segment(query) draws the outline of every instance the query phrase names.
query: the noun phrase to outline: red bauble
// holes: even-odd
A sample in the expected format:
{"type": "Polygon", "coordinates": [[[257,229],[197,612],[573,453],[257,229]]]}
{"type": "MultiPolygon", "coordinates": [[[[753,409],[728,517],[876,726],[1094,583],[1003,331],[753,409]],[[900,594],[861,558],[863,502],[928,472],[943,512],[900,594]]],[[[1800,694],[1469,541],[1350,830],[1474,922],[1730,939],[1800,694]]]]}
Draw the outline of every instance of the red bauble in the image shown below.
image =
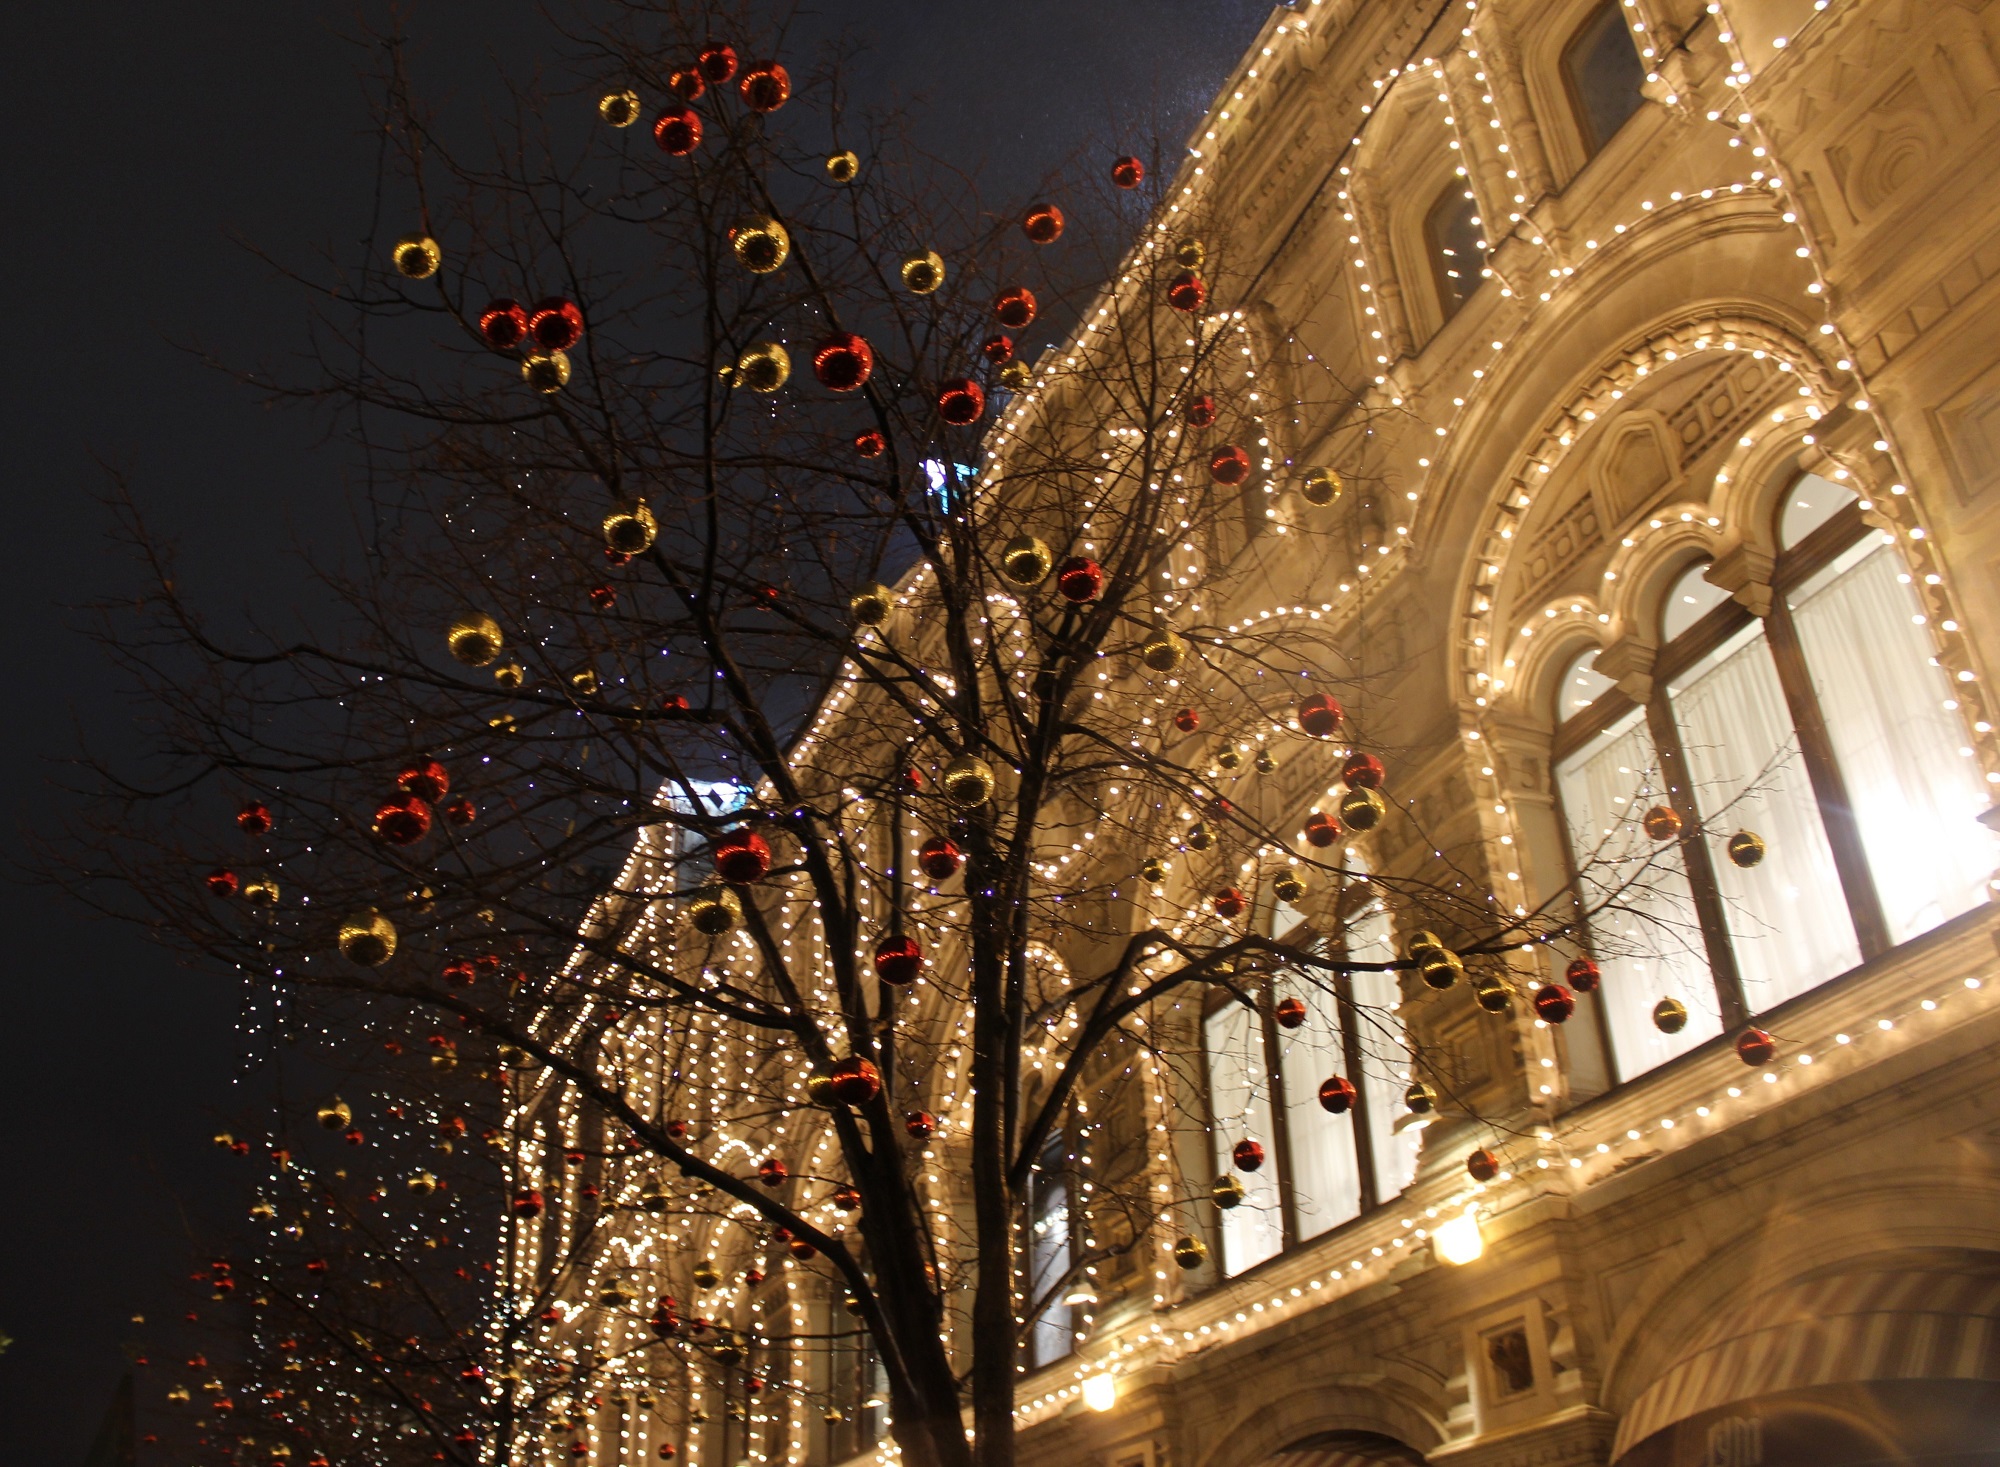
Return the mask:
{"type": "Polygon", "coordinates": [[[890,934],[880,939],[875,948],[874,963],[878,976],[882,981],[899,986],[917,981],[924,969],[925,959],[921,947],[915,939],[905,934],[890,934]]]}
{"type": "Polygon", "coordinates": [[[710,84],[719,85],[726,83],[735,76],[738,65],[738,56],[733,47],[723,43],[711,42],[699,52],[696,65],[702,77],[710,84]]]}
{"type": "Polygon", "coordinates": [[[269,832],[273,826],[273,817],[267,805],[254,800],[243,804],[236,817],[236,823],[244,833],[253,836],[260,836],[269,832]]]}
{"type": "Polygon", "coordinates": [[[1198,429],[1205,429],[1213,425],[1217,417],[1217,408],[1213,396],[1202,394],[1191,399],[1185,408],[1183,416],[1190,427],[1198,429]]]}
{"type": "Polygon", "coordinates": [[[745,103],[754,111],[768,114],[781,108],[791,97],[791,84],[788,72],[783,65],[774,61],[767,61],[759,64],[746,71],[739,85],[739,91],[745,103]]]}
{"type": "Polygon", "coordinates": [[[1302,1026],[1308,1015],[1307,1006],[1303,1000],[1294,995],[1280,1000],[1274,1008],[1274,1017],[1276,1022],[1281,1028],[1294,1029],[1302,1026]]]}
{"type": "Polygon", "coordinates": [[[1103,589],[1104,577],[1102,569],[1095,560],[1085,557],[1072,557],[1065,560],[1058,569],[1057,576],[1058,591],[1065,599],[1078,604],[1086,603],[1097,598],[1103,589]]]}
{"type": "Polygon", "coordinates": [[[461,827],[469,826],[476,819],[477,807],[467,798],[462,796],[452,800],[443,806],[441,812],[446,820],[453,825],[461,827]]]}
{"type": "Polygon", "coordinates": [[[1739,1057],[1747,1066],[1758,1066],[1767,1064],[1775,1057],[1777,1045],[1773,1036],[1766,1031],[1751,1026],[1739,1034],[1735,1042],[1735,1048],[1739,1057]]]}
{"type": "Polygon", "coordinates": [[[528,333],[529,319],[527,311],[517,302],[509,298],[499,298],[490,303],[478,317],[478,329],[486,345],[498,351],[508,351],[517,347],[528,333]]]}
{"type": "Polygon", "coordinates": [[[585,329],[581,311],[573,302],[563,297],[550,297],[538,303],[529,315],[528,329],[537,346],[547,352],[568,351],[579,341],[585,329]]]}
{"type": "Polygon", "coordinates": [[[470,986],[477,981],[478,971],[473,961],[460,958],[444,966],[442,976],[448,983],[460,986],[470,986]]]}
{"type": "Polygon", "coordinates": [[[618,600],[616,589],[608,585],[598,585],[589,591],[588,598],[593,607],[601,611],[614,608],[618,600]]]}
{"type": "Polygon", "coordinates": [[[1260,1169],[1265,1159],[1265,1150],[1260,1143],[1252,1139],[1245,1139],[1236,1143],[1232,1150],[1232,1160],[1237,1168],[1246,1172],[1254,1172],[1260,1169]]]}
{"type": "Polygon", "coordinates": [[[1576,992],[1591,993],[1598,988],[1601,978],[1600,966],[1588,957],[1578,957],[1570,962],[1565,969],[1565,980],[1576,992]]]}
{"type": "Polygon", "coordinates": [[[685,1140],[688,1133],[688,1126],[685,1120],[675,1118],[667,1121],[664,1127],[665,1132],[670,1139],[677,1143],[685,1140]]]}
{"type": "Polygon", "coordinates": [[[1297,706],[1296,715],[1301,729],[1310,736],[1317,738],[1330,738],[1337,732],[1345,713],[1338,701],[1328,694],[1319,693],[1306,696],[1297,706]]]}
{"type": "Polygon", "coordinates": [[[1233,920],[1243,914],[1248,904],[1244,894],[1238,889],[1231,887],[1216,892],[1211,899],[1212,906],[1217,915],[1227,920],[1233,920]]]}
{"type": "Polygon", "coordinates": [[[1357,1093],[1354,1084],[1345,1078],[1337,1075],[1324,1080],[1318,1088],[1318,1100],[1323,1109],[1333,1114],[1347,1113],[1355,1103],[1357,1093]]]}
{"type": "Polygon", "coordinates": [[[945,423],[956,426],[968,426],[980,420],[985,410],[985,393],[979,384],[968,379],[952,379],[942,384],[938,390],[937,402],[940,415],[945,423]]]}
{"type": "Polygon", "coordinates": [[[930,1139],[936,1131],[937,1123],[935,1116],[928,1112],[919,1110],[907,1113],[905,1117],[905,1130],[912,1138],[921,1141],[930,1139]]]}
{"type": "Polygon", "coordinates": [[[813,355],[813,368],[816,379],[831,391],[842,393],[858,390],[869,378],[875,362],[872,349],[862,336],[850,333],[837,333],[818,344],[813,355]]]}
{"type": "Polygon", "coordinates": [[[699,115],[688,107],[668,108],[657,117],[653,131],[656,142],[660,149],[672,156],[687,156],[699,148],[702,138],[703,126],[699,115]]]}
{"type": "Polygon", "coordinates": [[[619,551],[607,545],[603,549],[602,553],[607,563],[614,567],[621,567],[630,563],[633,557],[630,553],[619,551]]]}
{"type": "Polygon", "coordinates": [[[668,694],[661,697],[659,701],[659,707],[662,712],[671,715],[687,712],[691,706],[688,699],[684,695],[676,694],[668,694]]]}
{"type": "Polygon", "coordinates": [[[401,791],[432,803],[442,799],[451,787],[448,772],[440,762],[434,759],[426,758],[410,762],[398,774],[396,784],[401,791]]]}
{"type": "Polygon", "coordinates": [[[1023,218],[1023,231],[1027,238],[1036,245],[1050,244],[1060,237],[1064,229],[1065,219],[1059,207],[1051,203],[1042,203],[1031,208],[1023,218]]]}
{"type": "Polygon", "coordinates": [[[995,366],[1003,365],[1013,358],[1015,343],[1011,337],[1003,333],[991,336],[983,342],[980,349],[982,354],[989,363],[995,366]]]}
{"type": "Polygon", "coordinates": [[[205,886],[212,895],[223,898],[233,897],[239,888],[239,880],[235,872],[226,868],[218,868],[207,875],[204,879],[205,886]]]}
{"type": "Polygon", "coordinates": [[[787,1245],[789,1254],[797,1261],[808,1261],[817,1256],[817,1247],[811,1243],[801,1239],[794,1239],[787,1245]]]}
{"type": "Polygon", "coordinates": [[[1477,1148],[1468,1155],[1465,1163],[1468,1174],[1477,1182],[1483,1183],[1492,1181],[1498,1174],[1500,1169],[1499,1159],[1491,1150],[1484,1148],[1477,1148]]]}
{"type": "Polygon", "coordinates": [[[899,783],[904,792],[914,794],[922,792],[925,787],[925,779],[921,770],[914,765],[903,771],[899,783]]]}
{"type": "Polygon", "coordinates": [[[1329,848],[1338,841],[1342,833],[1342,828],[1338,819],[1330,813],[1314,810],[1307,818],[1304,829],[1306,842],[1316,848],[1329,848]]]}
{"type": "Polygon", "coordinates": [[[1548,984],[1537,990],[1532,1001],[1537,1017],[1550,1024],[1563,1024],[1574,1013],[1575,999],[1571,990],[1560,984],[1548,984]]]}
{"type": "Polygon", "coordinates": [[[693,103],[706,93],[708,84],[698,68],[682,68],[671,73],[668,80],[668,89],[683,101],[693,103]]]}
{"type": "Polygon", "coordinates": [[[775,1188],[789,1177],[788,1169],[782,1160],[774,1156],[761,1161],[757,1168],[757,1177],[765,1186],[775,1188]]]}
{"type": "Polygon", "coordinates": [[[512,1211],[518,1216],[533,1217],[541,1215],[545,1207],[545,1197],[539,1190],[530,1188],[516,1193],[512,1201],[512,1211]]]}
{"type": "Polygon", "coordinates": [[[871,459],[879,457],[886,451],[887,443],[883,434],[876,430],[867,430],[855,435],[854,446],[861,457],[871,459]]]}
{"type": "Polygon", "coordinates": [[[1177,275],[1169,284],[1166,295],[1169,305],[1174,309],[1186,314],[1197,314],[1203,310],[1207,301],[1207,289],[1205,283],[1195,273],[1188,271],[1177,275]]]}
{"type": "Polygon", "coordinates": [[[1222,446],[1214,451],[1209,460],[1210,475],[1215,482],[1231,487],[1239,486],[1248,480],[1251,470],[1251,461],[1246,451],[1239,446],[1231,444],[1222,446]]]}
{"type": "Polygon", "coordinates": [[[952,878],[961,868],[963,859],[961,849],[948,837],[940,835],[927,839],[919,848],[917,860],[920,868],[931,880],[940,882],[952,878]]]}
{"type": "Polygon", "coordinates": [[[1385,777],[1385,769],[1381,761],[1371,754],[1355,753],[1346,760],[1341,771],[1341,779],[1349,788],[1364,788],[1379,789],[1385,777]]]}
{"type": "Polygon", "coordinates": [[[407,846],[421,840],[431,829],[432,815],[430,806],[414,794],[402,794],[377,807],[371,828],[376,837],[392,845],[407,846]]]}
{"type": "Polygon", "coordinates": [[[861,1205],[861,1195],[858,1190],[850,1185],[842,1185],[835,1188],[829,1198],[834,1205],[844,1211],[856,1211],[861,1205]]]}
{"type": "Polygon", "coordinates": [[[875,1099],[881,1092],[882,1084],[880,1074],[874,1063],[862,1056],[850,1055],[836,1062],[830,1071],[831,1093],[836,1100],[848,1106],[859,1107],[875,1099]]]}
{"type": "Polygon", "coordinates": [[[672,1460],[677,1454],[677,1448],[672,1443],[661,1443],[658,1449],[658,1455],[661,1460],[672,1460]]]}
{"type": "Polygon", "coordinates": [[[716,846],[714,852],[714,868],[723,881],[736,885],[746,885],[759,880],[770,869],[771,853],[767,842],[754,831],[738,830],[727,835],[716,846]]]}
{"type": "Polygon", "coordinates": [[[364,1144],[365,1138],[364,1132],[358,1127],[351,1127],[343,1133],[342,1139],[349,1145],[356,1146],[364,1144]]]}
{"type": "Polygon", "coordinates": [[[1140,186],[1145,176],[1144,166],[1140,159],[1134,156],[1127,155],[1116,159],[1111,170],[1111,177],[1114,184],[1122,189],[1135,189],[1140,186]]]}
{"type": "Polygon", "coordinates": [[[1037,314],[1037,301],[1032,292],[1024,286],[1015,286],[1001,293],[994,301],[993,312],[1002,325],[1013,331],[1022,330],[1033,322],[1037,314]]]}
{"type": "Polygon", "coordinates": [[[1183,708],[1174,715],[1173,720],[1174,725],[1180,732],[1189,733],[1196,731],[1200,724],[1200,716],[1197,710],[1190,708],[1183,708]]]}

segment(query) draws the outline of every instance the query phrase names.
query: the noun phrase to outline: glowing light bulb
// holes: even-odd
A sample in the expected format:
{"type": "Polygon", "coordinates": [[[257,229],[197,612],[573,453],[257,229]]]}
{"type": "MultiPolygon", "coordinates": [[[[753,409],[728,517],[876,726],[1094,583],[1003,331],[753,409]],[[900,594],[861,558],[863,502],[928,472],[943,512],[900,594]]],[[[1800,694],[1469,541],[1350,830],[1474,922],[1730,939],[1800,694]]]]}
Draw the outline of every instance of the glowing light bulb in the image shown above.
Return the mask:
{"type": "Polygon", "coordinates": [[[1443,1261],[1455,1265],[1467,1265],[1483,1256],[1484,1242],[1476,1208],[1469,1208],[1462,1215],[1438,1225],[1433,1234],[1433,1245],[1438,1255],[1443,1261]]]}
{"type": "Polygon", "coordinates": [[[1109,1373],[1101,1373],[1086,1378],[1082,1384],[1082,1397],[1084,1404],[1094,1411],[1103,1412],[1113,1409],[1117,1399],[1117,1385],[1115,1376],[1109,1373]]]}

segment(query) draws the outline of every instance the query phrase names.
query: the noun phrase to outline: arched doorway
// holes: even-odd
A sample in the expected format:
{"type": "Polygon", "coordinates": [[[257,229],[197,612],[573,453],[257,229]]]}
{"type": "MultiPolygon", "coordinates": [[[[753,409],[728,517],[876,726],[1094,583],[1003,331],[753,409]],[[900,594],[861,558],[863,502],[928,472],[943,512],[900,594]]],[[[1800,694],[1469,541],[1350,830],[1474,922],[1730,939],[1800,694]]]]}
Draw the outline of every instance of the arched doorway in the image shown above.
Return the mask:
{"type": "Polygon", "coordinates": [[[1424,1467],[1425,1459],[1422,1454],[1392,1437],[1369,1431],[1329,1431],[1301,1440],[1265,1458],[1259,1467],[1385,1467],[1424,1467]]]}

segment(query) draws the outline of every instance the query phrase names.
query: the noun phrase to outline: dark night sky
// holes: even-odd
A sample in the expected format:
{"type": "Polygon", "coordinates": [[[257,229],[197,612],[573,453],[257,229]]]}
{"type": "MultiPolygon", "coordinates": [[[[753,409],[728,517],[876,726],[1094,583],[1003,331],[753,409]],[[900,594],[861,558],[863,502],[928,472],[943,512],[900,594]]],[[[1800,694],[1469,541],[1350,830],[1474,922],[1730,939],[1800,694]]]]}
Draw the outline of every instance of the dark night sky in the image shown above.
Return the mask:
{"type": "MultiPolygon", "coordinates": [[[[350,259],[368,224],[374,153],[356,52],[340,39],[357,9],[325,0],[19,1],[7,10],[0,135],[0,262],[9,348],[0,357],[0,487],[9,515],[0,539],[0,635],[12,683],[0,796],[14,822],[0,899],[0,1330],[15,1339],[0,1361],[0,1467],[80,1465],[121,1369],[120,1341],[162,1332],[128,1323],[138,1311],[158,1322],[191,1260],[190,1228],[241,1208],[244,1178],[206,1140],[226,1120],[238,1050],[235,994],[223,979],[184,970],[140,933],[99,921],[25,876],[29,833],[57,829],[65,815],[61,762],[83,740],[115,753],[130,736],[120,688],[73,608],[135,583],[106,534],[106,465],[126,473],[148,518],[182,546],[182,577],[223,626],[251,614],[270,622],[297,606],[295,543],[342,543],[349,463],[309,416],[275,412],[183,350],[199,345],[238,365],[283,361],[303,346],[303,298],[233,240],[309,269],[325,253],[350,259]]],[[[1181,141],[1269,10],[1263,0],[1011,0],[981,7],[916,0],[847,0],[826,6],[870,44],[864,81],[921,99],[925,143],[974,165],[1004,194],[1085,147],[1113,157],[1115,115],[1161,121],[1166,143],[1181,141]]],[[[461,115],[477,113],[497,65],[532,65],[546,39],[532,5],[481,0],[409,0],[423,92],[461,115]]]]}

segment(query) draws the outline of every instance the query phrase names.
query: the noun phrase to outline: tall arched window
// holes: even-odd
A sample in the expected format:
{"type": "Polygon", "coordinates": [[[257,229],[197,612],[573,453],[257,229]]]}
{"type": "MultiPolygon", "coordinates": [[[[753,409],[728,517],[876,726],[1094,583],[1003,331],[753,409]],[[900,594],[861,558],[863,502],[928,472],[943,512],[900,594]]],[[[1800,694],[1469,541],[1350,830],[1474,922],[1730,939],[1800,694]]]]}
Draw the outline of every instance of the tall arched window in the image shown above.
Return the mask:
{"type": "Polygon", "coordinates": [[[1690,566],[1667,595],[1649,701],[1637,705],[1595,673],[1593,653],[1573,664],[1558,689],[1557,782],[1580,888],[1594,907],[1590,936],[1605,977],[1597,998],[1620,1073],[1630,1077],[1976,905],[2000,858],[2000,845],[1977,819],[1993,802],[1967,747],[1952,686],[1933,655],[1922,607],[1891,541],[1864,525],[1854,494],[1836,483],[1807,474],[1785,496],[1771,612],[1760,621],[1705,579],[1706,565],[1690,566]],[[1644,830],[1646,812],[1665,808],[1681,820],[1680,838],[1658,841],[1644,830]],[[1685,1006],[1687,1025],[1671,1035],[1655,1023],[1654,1006],[1666,998],[1685,1006]],[[1758,837],[1759,852],[1730,844],[1743,831],[1758,837]]]}
{"type": "Polygon", "coordinates": [[[1426,218],[1425,233],[1444,320],[1449,320],[1478,287],[1486,272],[1486,243],[1476,200],[1464,180],[1453,180],[1434,203],[1426,218]]]}
{"type": "Polygon", "coordinates": [[[1561,67],[1586,152],[1594,156],[1642,104],[1646,72],[1636,51],[1618,0],[1606,0],[1583,21],[1564,49],[1561,67]]]}

